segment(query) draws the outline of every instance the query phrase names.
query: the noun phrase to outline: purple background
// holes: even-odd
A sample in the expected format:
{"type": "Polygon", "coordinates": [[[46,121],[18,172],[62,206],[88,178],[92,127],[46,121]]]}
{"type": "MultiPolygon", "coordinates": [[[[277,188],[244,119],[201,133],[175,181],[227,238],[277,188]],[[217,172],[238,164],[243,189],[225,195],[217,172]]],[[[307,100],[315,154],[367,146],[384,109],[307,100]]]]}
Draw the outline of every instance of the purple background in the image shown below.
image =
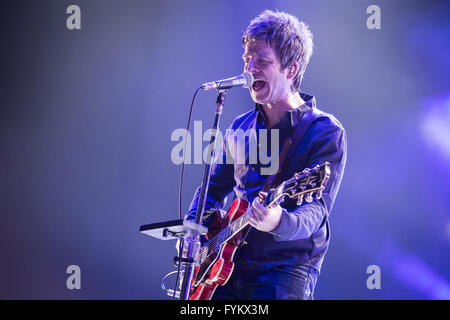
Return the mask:
{"type": "MultiPolygon", "coordinates": [[[[2,53],[0,128],[0,299],[168,299],[159,288],[162,277],[173,269],[174,242],[156,240],[138,232],[139,225],[177,218],[177,202],[180,167],[171,163],[172,131],[186,126],[188,108],[194,91],[201,83],[240,74],[242,70],[241,36],[249,21],[265,9],[278,9],[296,15],[310,26],[315,38],[315,49],[301,89],[316,96],[320,108],[335,115],[346,128],[348,136],[348,162],[342,185],[331,216],[332,238],[316,290],[316,299],[450,299],[450,79],[449,6],[443,1],[213,1],[56,1],[12,1],[1,5],[2,53]],[[81,7],[81,30],[66,29],[66,7],[75,3],[81,7]],[[375,3],[381,7],[381,30],[368,30],[366,7],[375,3]],[[66,268],[73,263],[81,267],[81,290],[68,290],[66,268]],[[368,290],[366,268],[373,264],[381,267],[381,290],[368,290]]],[[[228,93],[221,128],[225,129],[234,117],[249,110],[253,105],[247,90],[235,88],[228,93]]],[[[196,101],[193,120],[202,120],[204,130],[212,126],[215,92],[201,92],[196,101]]],[[[193,192],[201,180],[203,165],[187,165],[182,208],[186,210],[193,192]]]]}

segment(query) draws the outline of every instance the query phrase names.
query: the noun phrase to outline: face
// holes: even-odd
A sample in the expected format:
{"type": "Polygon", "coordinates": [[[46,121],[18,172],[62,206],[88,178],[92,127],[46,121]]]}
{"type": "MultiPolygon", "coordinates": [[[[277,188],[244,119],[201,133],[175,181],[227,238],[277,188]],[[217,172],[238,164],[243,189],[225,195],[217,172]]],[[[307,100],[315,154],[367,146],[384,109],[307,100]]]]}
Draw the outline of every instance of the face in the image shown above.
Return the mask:
{"type": "Polygon", "coordinates": [[[280,62],[273,48],[264,41],[266,40],[250,40],[245,44],[243,57],[244,63],[244,72],[248,72],[252,74],[255,80],[253,85],[250,89],[251,96],[254,101],[261,104],[274,104],[281,103],[288,98],[288,96],[291,90],[290,88],[291,80],[288,79],[287,75],[288,69],[281,71],[281,67],[280,62]]]}

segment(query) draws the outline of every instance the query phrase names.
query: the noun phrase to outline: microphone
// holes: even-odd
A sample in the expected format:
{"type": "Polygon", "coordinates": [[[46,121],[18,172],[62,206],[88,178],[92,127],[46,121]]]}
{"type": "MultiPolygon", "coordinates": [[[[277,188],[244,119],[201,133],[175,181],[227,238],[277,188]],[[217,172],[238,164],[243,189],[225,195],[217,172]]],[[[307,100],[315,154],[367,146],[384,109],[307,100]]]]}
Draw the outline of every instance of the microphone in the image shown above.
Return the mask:
{"type": "Polygon", "coordinates": [[[204,83],[201,87],[201,89],[205,90],[218,89],[228,89],[234,87],[243,86],[241,87],[247,88],[251,87],[254,81],[254,78],[251,73],[245,72],[244,73],[238,76],[226,79],[210,82],[204,83]]]}

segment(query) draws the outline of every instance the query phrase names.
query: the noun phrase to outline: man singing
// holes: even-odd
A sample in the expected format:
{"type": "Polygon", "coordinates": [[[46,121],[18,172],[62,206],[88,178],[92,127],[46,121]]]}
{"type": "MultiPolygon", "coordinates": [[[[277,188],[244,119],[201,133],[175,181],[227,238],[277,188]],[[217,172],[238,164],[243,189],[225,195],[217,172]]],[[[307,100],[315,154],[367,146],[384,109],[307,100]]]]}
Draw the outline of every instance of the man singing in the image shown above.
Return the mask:
{"type": "MultiPolygon", "coordinates": [[[[260,162],[252,163],[221,161],[213,166],[207,197],[203,223],[209,227],[216,213],[223,207],[225,198],[233,191],[236,197],[251,202],[250,220],[251,228],[246,238],[246,242],[234,255],[235,266],[231,277],[225,285],[217,287],[212,298],[224,300],[237,299],[313,299],[313,293],[330,238],[329,216],[341,182],[346,160],[346,134],[341,124],[331,115],[318,110],[314,96],[300,92],[300,85],[313,50],[313,37],[308,27],[294,16],[281,12],[266,10],[250,22],[242,38],[244,71],[252,74],[255,80],[249,91],[256,105],[252,110],[236,118],[230,129],[278,131],[279,141],[269,141],[280,145],[280,151],[286,140],[292,137],[296,127],[300,125],[306,112],[313,110],[316,116],[302,137],[283,172],[281,181],[291,178],[293,174],[326,162],[330,163],[331,175],[321,198],[299,205],[295,199],[289,199],[270,209],[264,207],[258,199],[258,195],[269,177],[260,170],[268,165],[260,162]]],[[[225,160],[227,151],[233,159],[243,158],[248,159],[248,149],[228,145],[226,135],[221,155],[225,160]]],[[[200,187],[196,192],[187,215],[187,219],[195,219],[200,187]]]]}

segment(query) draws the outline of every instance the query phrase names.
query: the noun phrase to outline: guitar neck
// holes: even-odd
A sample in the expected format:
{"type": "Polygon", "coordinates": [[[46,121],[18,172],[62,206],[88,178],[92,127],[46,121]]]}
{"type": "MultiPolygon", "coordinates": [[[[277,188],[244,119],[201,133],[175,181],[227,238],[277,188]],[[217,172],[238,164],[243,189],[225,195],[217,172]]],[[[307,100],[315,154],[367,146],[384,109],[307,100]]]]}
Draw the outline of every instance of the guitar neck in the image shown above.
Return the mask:
{"type": "Polygon", "coordinates": [[[203,246],[201,254],[201,259],[202,263],[205,260],[209,253],[214,252],[218,252],[223,244],[234,236],[247,226],[249,225],[250,221],[249,222],[248,212],[246,212],[235,220],[222,230],[214,237],[203,246]]]}
{"type": "MultiPolygon", "coordinates": [[[[295,173],[291,179],[286,180],[277,187],[269,191],[265,198],[264,207],[273,206],[279,204],[286,195],[293,199],[297,199],[297,207],[302,204],[304,195],[306,196],[304,200],[307,202],[313,202],[313,192],[315,199],[320,199],[331,174],[330,164],[327,161],[322,164],[317,165],[313,168],[306,168],[301,172],[295,173]]],[[[210,254],[219,252],[223,244],[234,236],[250,224],[249,217],[249,208],[247,211],[221,231],[201,248],[200,257],[200,263],[204,262],[210,254]]]]}

